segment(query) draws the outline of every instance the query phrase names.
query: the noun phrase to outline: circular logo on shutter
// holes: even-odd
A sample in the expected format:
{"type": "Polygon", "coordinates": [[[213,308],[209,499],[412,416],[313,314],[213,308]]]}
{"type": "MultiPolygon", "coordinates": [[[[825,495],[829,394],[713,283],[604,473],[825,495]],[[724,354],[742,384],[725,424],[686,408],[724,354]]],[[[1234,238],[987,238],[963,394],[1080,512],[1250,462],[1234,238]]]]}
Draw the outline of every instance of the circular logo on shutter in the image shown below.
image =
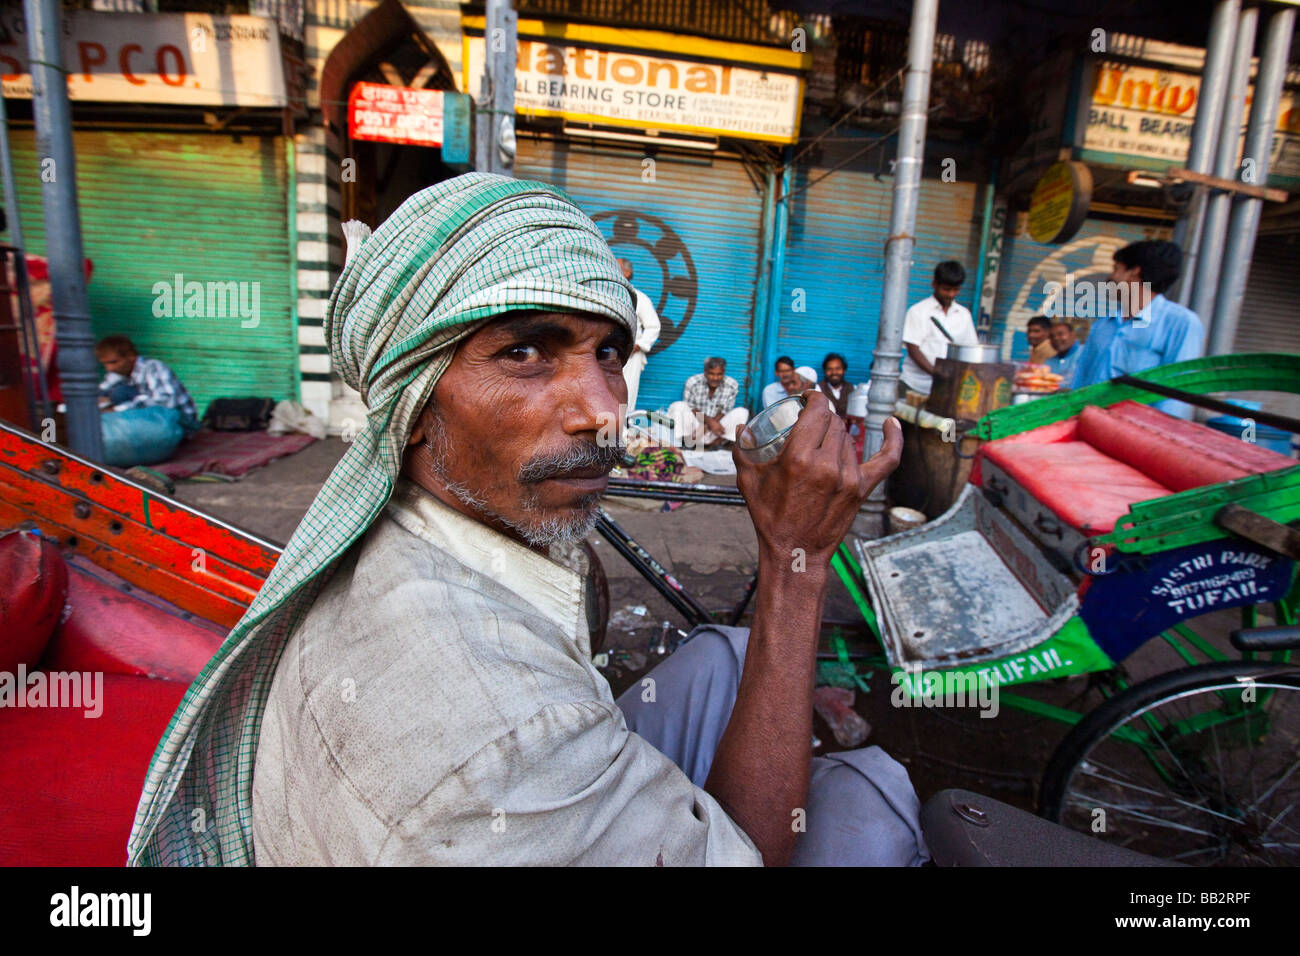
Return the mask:
{"type": "Polygon", "coordinates": [[[615,255],[632,261],[634,271],[633,284],[653,302],[661,321],[661,332],[652,353],[668,348],[684,333],[693,315],[698,296],[698,279],[692,257],[679,235],[660,218],[633,210],[623,209],[595,214],[592,219],[601,227],[615,255]],[[657,278],[652,267],[657,267],[657,278]]]}

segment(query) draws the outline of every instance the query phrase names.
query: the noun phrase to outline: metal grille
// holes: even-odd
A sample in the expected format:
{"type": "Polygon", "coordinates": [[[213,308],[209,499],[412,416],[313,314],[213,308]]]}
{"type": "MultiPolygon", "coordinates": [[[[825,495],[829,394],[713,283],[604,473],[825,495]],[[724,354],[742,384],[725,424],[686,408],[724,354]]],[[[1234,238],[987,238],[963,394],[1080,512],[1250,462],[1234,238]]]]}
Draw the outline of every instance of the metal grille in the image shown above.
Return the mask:
{"type": "Polygon", "coordinates": [[[799,15],[772,11],[765,0],[603,0],[518,0],[517,7],[520,16],[541,16],[553,19],[577,20],[629,28],[659,29],[674,32],[689,32],[728,40],[765,43],[789,44],[792,29],[800,23],[799,15]]]}

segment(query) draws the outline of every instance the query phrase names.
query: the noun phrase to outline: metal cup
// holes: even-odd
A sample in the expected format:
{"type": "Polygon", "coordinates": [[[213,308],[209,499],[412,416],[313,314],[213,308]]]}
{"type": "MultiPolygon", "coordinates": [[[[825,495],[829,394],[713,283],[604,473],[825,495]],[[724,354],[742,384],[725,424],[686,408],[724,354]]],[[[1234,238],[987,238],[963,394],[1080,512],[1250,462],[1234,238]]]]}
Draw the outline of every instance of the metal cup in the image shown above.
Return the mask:
{"type": "Polygon", "coordinates": [[[802,394],[784,398],[759,412],[737,435],[736,445],[741,455],[753,464],[762,464],[775,460],[780,454],[799,415],[806,403],[802,394]]]}

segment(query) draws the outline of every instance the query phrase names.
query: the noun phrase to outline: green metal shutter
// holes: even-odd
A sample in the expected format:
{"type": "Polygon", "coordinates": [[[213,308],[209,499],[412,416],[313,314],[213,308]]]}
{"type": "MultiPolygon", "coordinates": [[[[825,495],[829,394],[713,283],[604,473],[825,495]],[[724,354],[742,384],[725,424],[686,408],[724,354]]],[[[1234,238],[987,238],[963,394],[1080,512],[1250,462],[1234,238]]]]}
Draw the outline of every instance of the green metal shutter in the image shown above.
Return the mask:
{"type": "MultiPolygon", "coordinates": [[[[834,170],[801,163],[793,175],[788,243],[779,306],[778,354],[787,354],[799,365],[812,366],[820,377],[822,360],[829,351],[842,352],[848,363],[847,379],[855,384],[866,381],[876,342],[884,280],[884,257],[892,204],[893,177],[855,168],[834,170]]],[[[925,179],[920,185],[914,249],[907,300],[909,305],[932,294],[933,269],[938,262],[952,259],[964,264],[969,278],[958,301],[969,306],[975,277],[979,235],[975,209],[976,184],[925,179]]],[[[775,379],[774,369],[763,369],[765,383],[775,379]]]]}
{"type": "MultiPolygon", "coordinates": [[[[282,137],[191,132],[78,131],[74,134],[78,194],[85,255],[94,267],[88,287],[94,335],[126,334],[143,354],[160,359],[172,367],[193,396],[201,414],[214,397],[252,395],[281,399],[298,397],[298,351],[292,299],[292,252],[287,231],[288,176],[285,142],[282,137]],[[174,284],[177,273],[188,283],[241,283],[249,307],[256,292],[257,315],[243,320],[233,306],[218,315],[219,298],[204,298],[204,315],[155,315],[156,283],[174,284]]],[[[12,144],[25,239],[30,253],[45,255],[45,232],[33,133],[30,129],[12,131],[12,144]]]]}
{"type": "Polygon", "coordinates": [[[659,156],[650,168],[642,151],[614,148],[599,148],[521,137],[515,176],[549,182],[565,190],[599,226],[616,254],[633,262],[633,284],[653,301],[664,324],[641,380],[639,406],[653,410],[680,399],[685,378],[702,371],[705,358],[715,355],[725,358],[728,373],[740,383],[742,401],[746,389],[758,273],[762,196],[738,161],[713,156],[689,157],[659,156]]]}

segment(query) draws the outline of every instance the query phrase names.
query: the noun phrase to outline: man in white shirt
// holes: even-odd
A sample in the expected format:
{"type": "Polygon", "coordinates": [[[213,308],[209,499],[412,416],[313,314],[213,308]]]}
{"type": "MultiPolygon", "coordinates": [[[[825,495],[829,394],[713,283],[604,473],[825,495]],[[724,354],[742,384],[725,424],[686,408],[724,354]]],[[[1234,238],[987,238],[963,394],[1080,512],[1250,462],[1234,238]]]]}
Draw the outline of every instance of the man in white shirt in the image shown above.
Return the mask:
{"type": "MultiPolygon", "coordinates": [[[[633,286],[636,302],[637,329],[635,334],[633,351],[624,367],[623,374],[628,389],[627,410],[629,414],[636,410],[640,378],[647,363],[649,353],[659,336],[662,322],[648,296],[633,286]]],[[[633,266],[629,260],[620,258],[618,263],[623,274],[630,284],[633,277],[633,266]]]]}
{"type": "Polygon", "coordinates": [[[966,308],[955,301],[966,276],[964,268],[957,261],[945,261],[936,265],[933,282],[934,294],[908,308],[905,319],[903,339],[906,350],[901,372],[901,383],[909,390],[927,395],[931,392],[935,360],[946,357],[949,344],[968,345],[979,344],[972,316],[966,308]]]}

